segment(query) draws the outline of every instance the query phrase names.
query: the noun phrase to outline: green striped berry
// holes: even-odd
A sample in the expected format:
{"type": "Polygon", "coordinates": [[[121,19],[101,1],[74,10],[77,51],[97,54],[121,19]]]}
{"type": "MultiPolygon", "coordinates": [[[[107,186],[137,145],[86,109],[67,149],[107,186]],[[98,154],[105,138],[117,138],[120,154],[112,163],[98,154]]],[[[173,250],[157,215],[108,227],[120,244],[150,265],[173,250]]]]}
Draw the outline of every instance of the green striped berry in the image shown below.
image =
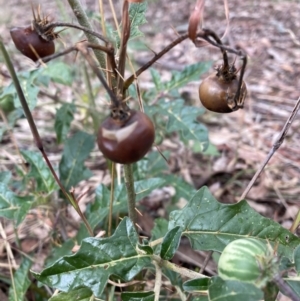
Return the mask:
{"type": "Polygon", "coordinates": [[[224,280],[236,280],[251,283],[256,285],[259,287],[263,287],[272,277],[277,269],[277,264],[274,264],[276,260],[269,245],[262,241],[252,238],[245,239],[240,239],[233,241],[226,246],[220,257],[218,265],[218,272],[220,277],[224,280]]]}

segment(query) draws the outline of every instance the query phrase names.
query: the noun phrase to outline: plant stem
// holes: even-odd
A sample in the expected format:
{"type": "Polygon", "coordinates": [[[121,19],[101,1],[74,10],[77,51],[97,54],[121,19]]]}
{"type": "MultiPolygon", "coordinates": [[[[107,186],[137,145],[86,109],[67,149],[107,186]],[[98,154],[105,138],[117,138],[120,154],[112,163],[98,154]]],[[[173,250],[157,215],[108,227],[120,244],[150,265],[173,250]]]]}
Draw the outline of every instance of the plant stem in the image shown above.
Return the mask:
{"type": "MultiPolygon", "coordinates": [[[[240,198],[240,201],[246,198],[247,195],[250,190],[261,173],[272,157],[279,148],[283,142],[291,125],[295,118],[300,108],[300,97],[299,97],[293,109],[293,110],[287,120],[281,132],[274,143],[272,148],[269,152],[267,156],[253,177],[248,185],[240,198]]],[[[295,225],[293,225],[291,229],[295,229],[295,225]]]]}
{"type": "Polygon", "coordinates": [[[110,200],[109,208],[108,225],[108,234],[109,238],[111,236],[112,228],[112,222],[113,208],[114,196],[114,192],[115,174],[115,164],[116,163],[112,162],[111,167],[111,183],[110,200]]]}
{"type": "Polygon", "coordinates": [[[118,67],[117,88],[117,95],[122,95],[123,93],[124,77],[126,60],[127,52],[127,45],[130,35],[130,24],[128,8],[128,2],[124,0],[123,4],[122,15],[122,29],[121,42],[119,52],[119,62],[118,67]]]}
{"type": "Polygon", "coordinates": [[[125,90],[129,88],[129,86],[133,83],[134,79],[150,67],[160,58],[166,53],[184,40],[188,38],[188,33],[182,35],[172,42],[162,50],[159,53],[155,54],[155,56],[145,64],[132,75],[128,78],[126,80],[124,83],[124,88],[125,90]]]}
{"type": "Polygon", "coordinates": [[[134,180],[132,166],[131,164],[125,164],[124,167],[125,178],[125,182],[127,193],[128,211],[128,215],[135,226],[137,222],[137,219],[135,207],[136,195],[134,185],[134,180]]]}
{"type": "Polygon", "coordinates": [[[101,40],[107,44],[109,44],[110,43],[108,39],[104,36],[96,32],[90,28],[89,28],[75,24],[70,23],[66,22],[55,22],[53,23],[48,24],[50,25],[45,26],[44,30],[47,31],[52,29],[56,27],[65,27],[77,29],[82,31],[89,35],[96,37],[101,40]]]}
{"type": "Polygon", "coordinates": [[[159,301],[160,292],[162,283],[162,271],[160,266],[157,261],[153,261],[153,263],[155,267],[155,281],[154,292],[155,296],[154,301],[159,301]]]}
{"type": "Polygon", "coordinates": [[[277,286],[281,291],[282,292],[287,296],[293,301],[300,301],[300,298],[286,282],[284,282],[284,281],[280,275],[278,273],[272,280],[277,286]]]}
{"type": "Polygon", "coordinates": [[[89,44],[85,45],[85,43],[79,43],[76,45],[76,49],[79,50],[84,57],[87,61],[92,69],[95,73],[98,78],[106,90],[109,95],[112,102],[115,107],[116,107],[119,105],[119,101],[113,92],[108,85],[102,74],[98,68],[97,67],[95,61],[91,55],[89,54],[88,47],[89,44]]]}
{"type": "MultiPolygon", "coordinates": [[[[80,2],[80,0],[68,0],[69,4],[71,7],[80,25],[89,29],[89,30],[93,30],[93,29],[83,8],[80,2]]],[[[106,67],[106,61],[104,56],[102,52],[100,51],[94,50],[95,55],[101,67],[101,68],[105,69],[106,67]]],[[[86,36],[89,42],[95,44],[99,44],[98,41],[95,36],[91,34],[86,32],[86,36]]]]}
{"type": "Polygon", "coordinates": [[[206,276],[199,273],[177,265],[166,260],[161,259],[161,257],[156,255],[152,255],[152,259],[156,261],[160,266],[175,272],[178,273],[183,276],[191,279],[200,278],[207,278],[206,276]]]}

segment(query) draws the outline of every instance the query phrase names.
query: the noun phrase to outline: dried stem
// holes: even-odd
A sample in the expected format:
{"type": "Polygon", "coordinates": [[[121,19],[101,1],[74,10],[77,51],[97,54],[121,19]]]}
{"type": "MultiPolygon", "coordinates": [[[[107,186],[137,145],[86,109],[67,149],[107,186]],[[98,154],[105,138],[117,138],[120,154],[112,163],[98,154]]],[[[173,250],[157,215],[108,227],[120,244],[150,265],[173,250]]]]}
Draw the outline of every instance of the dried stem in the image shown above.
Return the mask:
{"type": "Polygon", "coordinates": [[[76,49],[81,52],[81,53],[87,61],[92,69],[95,73],[102,84],[106,90],[109,95],[112,102],[114,106],[118,106],[120,102],[119,101],[113,92],[108,85],[102,74],[96,64],[93,58],[90,54],[88,50],[88,44],[84,42],[80,43],[79,42],[76,46],[76,49]]]}
{"type": "Polygon", "coordinates": [[[297,101],[293,110],[287,120],[281,132],[273,145],[273,146],[266,158],[260,167],[255,174],[245,190],[242,195],[240,199],[241,200],[245,199],[250,190],[261,173],[267,164],[275,153],[279,148],[283,142],[291,125],[295,118],[300,107],[300,96],[297,101]]]}
{"type": "MultiPolygon", "coordinates": [[[[247,63],[246,58],[242,51],[231,48],[222,44],[221,40],[219,38],[212,30],[205,29],[197,33],[197,37],[202,39],[206,41],[212,45],[219,48],[223,55],[224,66],[227,64],[228,67],[228,61],[227,52],[233,53],[237,55],[241,56],[244,61],[244,66],[247,63]],[[214,40],[210,39],[213,38],[214,40]]],[[[132,75],[128,78],[126,80],[124,84],[124,90],[128,89],[135,79],[150,67],[165,54],[177,45],[189,37],[189,33],[185,33],[172,42],[159,52],[154,55],[154,57],[145,64],[132,75]]],[[[244,71],[244,69],[240,76],[240,82],[242,82],[244,71]]]]}
{"type": "MultiPolygon", "coordinates": [[[[114,56],[114,49],[111,45],[105,46],[85,42],[86,47],[96,49],[102,51],[106,53],[110,62],[115,78],[117,75],[116,68],[117,70],[117,68],[114,56]]],[[[78,43],[74,45],[63,51],[43,58],[42,61],[43,62],[48,62],[52,60],[70,53],[74,51],[78,51],[78,43]]]]}
{"type": "Polygon", "coordinates": [[[122,96],[123,92],[124,78],[126,59],[127,53],[127,45],[130,35],[130,23],[128,9],[128,2],[125,0],[123,4],[122,19],[122,33],[121,37],[119,61],[118,70],[117,91],[117,95],[121,94],[122,96]]]}
{"type": "MultiPolygon", "coordinates": [[[[197,37],[203,39],[212,44],[210,38],[210,37],[213,38],[216,43],[215,47],[216,46],[219,47],[222,53],[223,57],[223,63],[224,61],[223,67],[226,69],[228,69],[229,65],[227,53],[221,46],[223,45],[222,42],[218,36],[214,31],[208,29],[204,29],[199,33],[198,32],[197,37]]],[[[197,48],[197,40],[194,41],[194,42],[197,48]]]]}

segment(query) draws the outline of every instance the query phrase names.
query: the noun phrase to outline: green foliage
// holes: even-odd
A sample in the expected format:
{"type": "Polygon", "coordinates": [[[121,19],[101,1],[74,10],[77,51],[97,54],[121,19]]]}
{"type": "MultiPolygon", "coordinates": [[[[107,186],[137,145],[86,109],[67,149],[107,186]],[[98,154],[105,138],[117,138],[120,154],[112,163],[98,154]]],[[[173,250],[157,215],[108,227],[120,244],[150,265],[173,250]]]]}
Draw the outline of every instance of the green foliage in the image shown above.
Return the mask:
{"type": "Polygon", "coordinates": [[[8,123],[9,124],[4,124],[3,127],[0,128],[0,142],[1,142],[3,135],[9,128],[13,128],[16,123],[16,121],[22,117],[23,115],[23,111],[20,107],[19,109],[14,110],[11,112],[6,116],[8,123]]]}
{"type": "Polygon", "coordinates": [[[12,176],[11,172],[10,171],[6,171],[4,172],[0,172],[0,183],[6,184],[6,186],[9,182],[12,176]]]}
{"type": "MultiPolygon", "coordinates": [[[[29,107],[31,111],[35,108],[37,101],[37,97],[39,90],[39,89],[36,84],[36,79],[38,75],[41,71],[37,69],[36,70],[23,72],[19,73],[18,75],[21,87],[22,87],[24,95],[28,104],[29,107]]],[[[5,87],[0,95],[0,99],[4,100],[13,99],[13,103],[14,103],[13,107],[17,109],[22,107],[18,97],[17,94],[15,87],[13,83],[10,83],[9,85],[5,87]]]]}
{"type": "Polygon", "coordinates": [[[181,140],[187,144],[191,140],[199,142],[199,147],[202,151],[206,150],[209,144],[208,137],[208,132],[206,127],[202,124],[197,121],[198,116],[204,113],[204,110],[200,108],[190,106],[184,106],[184,99],[177,99],[171,101],[163,100],[159,102],[156,106],[152,106],[151,108],[147,107],[146,112],[150,115],[154,116],[154,119],[164,120],[168,118],[165,124],[161,123],[160,127],[164,127],[164,131],[167,135],[175,132],[179,132],[181,140]]]}
{"type": "Polygon", "coordinates": [[[199,190],[182,210],[175,211],[171,213],[170,217],[169,230],[179,225],[183,230],[183,234],[190,239],[192,247],[196,250],[212,250],[221,252],[229,242],[239,238],[247,238],[251,237],[279,244],[278,249],[278,253],[291,259],[295,248],[300,244],[300,239],[277,223],[258,214],[255,210],[250,207],[246,201],[242,201],[236,204],[230,205],[218,203],[205,186],[199,190]]]}
{"type": "Polygon", "coordinates": [[[163,239],[160,252],[160,255],[162,259],[168,260],[172,259],[179,246],[180,240],[182,233],[182,231],[180,227],[175,227],[171,229],[170,229],[163,239]]]}
{"type": "Polygon", "coordinates": [[[201,278],[197,279],[198,278],[190,280],[189,280],[183,283],[183,287],[184,291],[189,292],[196,292],[207,291],[210,283],[210,278],[201,278]]]}
{"type": "MultiPolygon", "coordinates": [[[[94,228],[100,223],[107,217],[109,211],[110,193],[109,189],[104,185],[99,185],[95,191],[96,195],[95,200],[93,204],[87,208],[87,216],[89,221],[92,228],[94,228]]],[[[137,191],[136,200],[137,202],[149,194],[155,189],[162,186],[165,182],[164,179],[158,178],[153,178],[146,180],[136,181],[134,184],[136,193],[137,191]]],[[[127,213],[127,200],[126,185],[122,184],[118,185],[114,192],[114,196],[113,213],[127,213]]]]}
{"type": "Polygon", "coordinates": [[[22,197],[17,195],[11,191],[5,183],[0,183],[0,217],[4,217],[8,219],[14,219],[16,223],[16,225],[19,225],[24,218],[31,206],[31,201],[30,203],[31,198],[30,196],[22,197]]]}
{"type": "Polygon", "coordinates": [[[56,133],[57,141],[58,144],[62,143],[66,138],[70,128],[71,122],[73,121],[76,108],[74,104],[66,103],[65,103],[57,110],[55,118],[55,123],[54,128],[56,133]]]}
{"type": "Polygon", "coordinates": [[[300,274],[300,245],[295,249],[294,253],[294,257],[295,267],[298,274],[299,276],[300,274]]]}
{"type": "Polygon", "coordinates": [[[172,74],[170,81],[162,82],[161,82],[159,73],[154,69],[151,69],[151,73],[154,84],[157,91],[162,91],[166,93],[170,91],[175,90],[184,86],[190,82],[194,80],[198,80],[201,74],[202,74],[208,71],[211,67],[211,62],[201,62],[187,66],[181,71],[173,71],[172,74]]]}
{"type": "Polygon", "coordinates": [[[154,301],[154,293],[152,292],[123,292],[121,296],[122,301],[154,301]]]}
{"type": "Polygon", "coordinates": [[[30,172],[25,176],[28,178],[32,178],[34,179],[36,183],[35,188],[35,192],[43,192],[49,194],[58,189],[58,186],[54,178],[43,159],[42,155],[40,153],[31,151],[26,151],[24,150],[20,152],[28,164],[29,162],[30,168],[30,172]]]}
{"type": "Polygon", "coordinates": [[[40,273],[34,273],[35,277],[40,281],[46,284],[59,289],[64,292],[68,292],[81,287],[89,288],[95,296],[100,298],[110,275],[115,275],[127,281],[129,281],[147,265],[151,262],[149,256],[141,254],[137,251],[138,236],[132,223],[126,216],[120,223],[113,236],[106,238],[99,239],[93,238],[88,238],[83,241],[79,250],[76,254],[69,256],[65,256],[40,273]]]}
{"type": "Polygon", "coordinates": [[[62,183],[67,190],[79,183],[81,181],[87,179],[92,175],[91,171],[84,166],[84,161],[86,160],[94,146],[94,136],[88,134],[84,132],[77,132],[74,136],[66,140],[64,147],[63,154],[62,158],[59,165],[60,177],[62,183]]]}
{"type": "Polygon", "coordinates": [[[9,297],[8,301],[23,301],[25,297],[27,290],[30,286],[31,282],[28,276],[29,270],[32,264],[32,263],[28,258],[24,257],[23,261],[18,269],[15,273],[12,280],[14,284],[10,288],[9,293],[9,297]]]}
{"type": "Polygon", "coordinates": [[[60,292],[59,294],[55,295],[48,300],[50,301],[68,301],[72,300],[81,301],[90,301],[93,296],[92,292],[89,289],[85,288],[78,288],[66,293],[64,292],[60,292]]]}
{"type": "MultiPolygon", "coordinates": [[[[145,35],[141,32],[139,27],[144,24],[148,22],[147,21],[145,17],[145,13],[147,8],[147,4],[145,1],[141,3],[130,3],[129,8],[130,31],[130,39],[131,39],[144,36],[145,35]]],[[[120,45],[120,38],[117,31],[116,33],[115,31],[114,38],[116,45],[118,49],[120,45]]]]}
{"type": "Polygon", "coordinates": [[[209,287],[209,300],[212,301],[241,301],[239,300],[248,301],[257,301],[262,300],[263,296],[263,292],[254,286],[254,285],[237,281],[224,281],[219,277],[212,277],[211,281],[211,285],[209,287]]]}
{"type": "MultiPolygon", "coordinates": [[[[73,237],[59,215],[54,224],[52,238],[56,243],[46,261],[46,268],[40,272],[32,272],[40,284],[35,289],[38,293],[42,284],[58,290],[49,301],[84,300],[112,300],[114,296],[107,297],[117,289],[108,281],[125,282],[135,279],[150,280],[145,287],[148,291],[142,291],[143,287],[121,289],[119,294],[124,301],[181,300],[206,301],[218,300],[231,301],[274,300],[279,287],[271,281],[261,290],[252,285],[238,281],[224,281],[219,276],[207,277],[196,272],[193,268],[187,269],[169,262],[178,250],[182,236],[187,236],[194,250],[222,252],[228,243],[239,238],[252,237],[271,244],[278,252],[281,273],[295,267],[298,277],[283,278],[285,282],[300,298],[300,239],[270,219],[263,217],[250,207],[245,200],[233,205],[219,203],[205,186],[198,191],[174,172],[170,175],[168,161],[171,151],[164,151],[162,156],[156,150],[134,165],[134,187],[137,203],[155,190],[170,186],[176,190],[169,207],[165,206],[166,216],[173,209],[168,219],[156,218],[149,237],[140,238],[134,224],[126,216],[128,209],[128,184],[114,178],[114,191],[102,183],[97,183],[94,200],[88,203],[84,212],[77,211],[82,219],[86,218],[93,231],[107,230],[111,198],[113,203],[112,214],[112,237],[94,238],[83,225],[73,237]],[[153,261],[161,268],[163,274],[169,281],[168,289],[161,287],[160,297],[156,287],[148,288],[154,284],[155,271],[153,261]],[[187,205],[180,210],[176,206],[179,199],[186,199],[187,205]],[[79,249],[74,255],[72,249],[80,243],[79,249]],[[190,279],[182,283],[187,272],[190,279]]],[[[192,106],[182,92],[191,81],[196,80],[211,68],[212,62],[200,62],[185,67],[180,71],[173,71],[168,81],[162,81],[159,70],[150,69],[153,86],[145,91],[141,89],[139,94],[134,84],[129,87],[128,94],[137,100],[141,94],[146,113],[154,120],[156,131],[156,145],[161,144],[164,138],[174,136],[193,152],[214,156],[219,154],[216,148],[209,142],[207,129],[198,119],[206,112],[197,106],[192,106]]],[[[41,154],[36,151],[21,150],[21,154],[29,165],[27,174],[17,165],[9,172],[0,172],[0,217],[12,220],[16,231],[30,209],[40,201],[47,202],[60,212],[65,203],[59,201],[59,186],[54,180],[41,154]]],[[[94,148],[95,136],[87,133],[90,129],[88,118],[78,127],[81,131],[71,131],[74,114],[82,111],[74,103],[63,103],[56,111],[54,123],[57,144],[62,144],[63,151],[58,169],[61,182],[68,192],[81,181],[89,179],[94,173],[84,165],[94,148]]],[[[61,61],[54,61],[33,70],[18,73],[18,77],[30,109],[35,109],[40,94],[53,83],[62,90],[66,87],[76,95],[77,89],[74,84],[77,62],[73,67],[61,61]]],[[[7,128],[13,128],[18,120],[24,116],[14,84],[0,88],[0,107],[9,121],[0,130],[0,141],[7,128]]],[[[14,274],[9,294],[9,301],[25,300],[27,290],[31,282],[27,276],[32,263],[25,256],[19,268],[14,274]]],[[[141,29],[146,20],[147,2],[129,4],[129,17],[131,25],[130,40],[144,35],[141,29]]],[[[120,37],[113,31],[115,27],[105,21],[106,35],[114,45],[120,46],[120,37]]],[[[101,108],[94,109],[97,103],[85,111],[96,117],[101,108]]],[[[146,46],[141,39],[134,44],[135,49],[146,50],[146,46]]],[[[44,301],[42,294],[35,299],[44,301]]],[[[104,107],[101,116],[107,113],[104,107]]],[[[89,94],[85,90],[80,96],[89,94]]],[[[94,85],[92,76],[89,81],[94,85]]],[[[96,20],[101,21],[97,13],[96,20]]]]}
{"type": "Polygon", "coordinates": [[[73,79],[72,69],[69,65],[63,62],[57,62],[52,62],[48,64],[46,68],[42,70],[42,74],[41,75],[45,77],[46,77],[48,81],[49,79],[54,82],[68,86],[71,86],[73,82],[74,78],[73,79]]]}
{"type": "Polygon", "coordinates": [[[129,18],[131,23],[130,26],[131,30],[130,31],[130,39],[143,36],[144,34],[140,31],[139,27],[147,22],[145,15],[147,8],[147,4],[145,0],[144,2],[140,3],[130,3],[129,12],[129,18]]]}

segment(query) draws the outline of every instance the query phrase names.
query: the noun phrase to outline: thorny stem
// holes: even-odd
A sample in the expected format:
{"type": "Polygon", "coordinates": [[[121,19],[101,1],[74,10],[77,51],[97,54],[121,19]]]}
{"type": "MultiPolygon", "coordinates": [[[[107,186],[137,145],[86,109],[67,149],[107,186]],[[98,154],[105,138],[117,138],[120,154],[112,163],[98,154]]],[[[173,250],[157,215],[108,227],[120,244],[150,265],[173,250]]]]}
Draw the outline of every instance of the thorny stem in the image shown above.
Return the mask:
{"type": "Polygon", "coordinates": [[[283,281],[282,277],[278,274],[272,280],[283,293],[293,301],[300,301],[300,297],[296,294],[288,284],[283,281]]]}
{"type": "Polygon", "coordinates": [[[84,57],[87,61],[92,69],[95,73],[102,84],[106,90],[110,97],[111,101],[112,101],[114,106],[119,106],[119,101],[113,92],[108,85],[102,74],[97,66],[94,61],[91,55],[89,54],[88,47],[86,47],[90,44],[81,43],[79,43],[76,45],[76,49],[79,50],[84,57]]]}
{"type": "MultiPolygon", "coordinates": [[[[257,179],[261,173],[272,157],[279,148],[283,142],[291,125],[295,118],[297,114],[300,107],[300,97],[299,97],[295,105],[282,130],[272,147],[264,161],[251,180],[247,187],[240,198],[240,201],[246,198],[247,195],[257,179]]],[[[291,229],[295,229],[299,226],[297,225],[299,224],[295,225],[295,220],[291,229]]]]}
{"type": "Polygon", "coordinates": [[[44,30],[47,31],[54,29],[56,27],[65,27],[74,28],[80,30],[101,40],[107,44],[110,44],[110,41],[104,36],[87,27],[81,26],[79,25],[66,22],[53,22],[55,23],[51,23],[44,27],[44,30]]]}
{"type": "MultiPolygon", "coordinates": [[[[218,36],[212,31],[207,29],[205,29],[197,33],[197,37],[203,39],[212,45],[216,47],[220,48],[223,55],[224,67],[225,65],[229,66],[227,52],[233,53],[237,55],[241,56],[244,61],[244,65],[246,66],[246,59],[242,52],[224,45],[222,43],[218,36]],[[212,37],[215,41],[212,40],[208,37],[212,37]]],[[[185,33],[172,42],[159,52],[155,54],[153,58],[151,59],[126,80],[124,84],[124,90],[128,89],[135,79],[150,67],[165,54],[177,45],[189,37],[189,33],[185,33]]],[[[245,70],[241,71],[240,82],[242,82],[243,75],[245,70]]]]}
{"type": "Polygon", "coordinates": [[[70,202],[79,215],[82,217],[85,224],[89,232],[93,237],[93,233],[87,221],[83,215],[76,201],[77,200],[72,198],[66,191],[59,179],[55,171],[44,150],[42,142],[31,113],[26,100],[15,71],[9,56],[1,39],[0,40],[0,47],[3,54],[4,59],[13,81],[19,98],[23,108],[25,115],[27,119],[33,136],[37,147],[41,153],[46,163],[52,174],[59,186],[64,195],[70,202]]]}
{"type": "Polygon", "coordinates": [[[122,96],[123,94],[124,76],[127,52],[127,45],[130,35],[130,23],[128,9],[128,1],[124,1],[123,5],[122,16],[122,33],[121,37],[119,61],[118,70],[117,91],[116,90],[117,95],[121,94],[122,96]]]}
{"type": "Polygon", "coordinates": [[[208,277],[204,275],[188,269],[183,267],[181,267],[167,260],[163,260],[160,256],[156,255],[151,255],[152,259],[156,261],[160,266],[168,269],[177,273],[178,273],[183,276],[191,279],[200,278],[206,278],[208,277]]]}
{"type": "MultiPolygon", "coordinates": [[[[212,37],[216,42],[222,53],[223,57],[223,61],[224,63],[223,67],[226,69],[230,68],[229,67],[229,65],[227,53],[223,48],[219,47],[221,44],[222,46],[222,42],[218,36],[214,31],[207,29],[203,29],[203,32],[199,32],[201,33],[196,36],[205,40],[210,43],[211,43],[211,41],[208,37],[212,37]]],[[[197,41],[196,39],[195,44],[197,47],[197,41]]]]}
{"type": "MultiPolygon", "coordinates": [[[[85,12],[81,4],[80,0],[68,0],[69,4],[73,11],[80,25],[92,31],[93,30],[91,25],[85,12]]],[[[97,59],[99,63],[102,68],[106,68],[106,61],[104,56],[102,52],[100,51],[95,50],[94,52],[97,59]]],[[[98,41],[95,36],[90,33],[86,32],[86,36],[89,42],[95,44],[99,44],[98,41]]]]}
{"type": "Polygon", "coordinates": [[[128,211],[128,215],[135,226],[137,222],[136,210],[135,209],[136,203],[135,205],[136,199],[136,195],[134,185],[134,180],[133,173],[132,164],[125,164],[124,167],[125,178],[125,182],[127,193],[128,211]]]}
{"type": "Polygon", "coordinates": [[[150,67],[159,59],[165,54],[177,45],[181,43],[183,41],[188,38],[188,34],[187,33],[185,34],[180,36],[175,40],[158,53],[150,60],[139,69],[132,75],[128,78],[126,80],[124,83],[124,90],[127,90],[131,84],[132,84],[135,79],[150,67]]]}
{"type": "MultiPolygon", "coordinates": [[[[93,43],[84,42],[86,43],[86,47],[96,49],[102,51],[106,53],[110,62],[113,72],[115,76],[117,75],[116,70],[117,67],[116,64],[114,56],[114,49],[110,44],[108,47],[100,45],[92,44],[93,43]]],[[[43,62],[47,62],[54,59],[65,55],[74,51],[78,51],[78,46],[77,48],[78,43],[74,45],[63,51],[43,58],[42,61],[43,62]]]]}

